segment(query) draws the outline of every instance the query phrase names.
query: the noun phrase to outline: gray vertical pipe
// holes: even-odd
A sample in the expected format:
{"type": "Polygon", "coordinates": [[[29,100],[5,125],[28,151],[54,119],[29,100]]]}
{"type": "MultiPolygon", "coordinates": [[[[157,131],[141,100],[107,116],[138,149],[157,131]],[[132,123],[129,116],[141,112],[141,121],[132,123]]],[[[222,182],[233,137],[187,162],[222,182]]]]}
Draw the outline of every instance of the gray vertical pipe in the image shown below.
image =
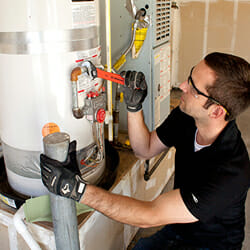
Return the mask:
{"type": "MultiPolygon", "coordinates": [[[[80,249],[78,229],[75,201],[50,193],[50,198],[53,223],[56,245],[57,250],[76,250],[80,249]]],[[[45,155],[51,158],[62,162],[66,160],[69,146],[70,138],[68,134],[59,132],[47,135],[43,140],[44,150],[45,155]]]]}

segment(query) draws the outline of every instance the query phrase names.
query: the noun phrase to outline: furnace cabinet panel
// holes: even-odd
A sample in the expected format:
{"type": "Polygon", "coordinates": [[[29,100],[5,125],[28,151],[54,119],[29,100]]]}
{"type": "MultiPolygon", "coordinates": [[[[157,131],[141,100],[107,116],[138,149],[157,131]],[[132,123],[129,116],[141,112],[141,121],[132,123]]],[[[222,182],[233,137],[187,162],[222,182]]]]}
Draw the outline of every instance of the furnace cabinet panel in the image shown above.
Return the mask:
{"type": "MultiPolygon", "coordinates": [[[[126,62],[119,72],[129,70],[142,71],[145,75],[148,86],[148,94],[143,106],[145,122],[150,130],[152,130],[162,122],[166,118],[169,113],[170,107],[170,99],[169,95],[170,91],[170,52],[171,54],[169,39],[170,41],[170,0],[151,0],[147,1],[143,0],[134,1],[137,9],[145,8],[149,17],[150,23],[148,28],[147,35],[139,55],[137,59],[132,59],[131,50],[126,57],[126,62]]],[[[126,0],[111,0],[111,43],[112,65],[116,62],[129,46],[131,40],[132,26],[134,20],[126,8],[126,0]]],[[[105,1],[100,1],[101,9],[101,35],[102,57],[103,64],[107,63],[106,62],[105,47],[106,43],[105,32],[105,1]]],[[[126,108],[124,102],[120,105],[119,128],[121,130],[127,130],[127,123],[126,108]]],[[[113,83],[113,90],[115,86],[113,83]]]]}

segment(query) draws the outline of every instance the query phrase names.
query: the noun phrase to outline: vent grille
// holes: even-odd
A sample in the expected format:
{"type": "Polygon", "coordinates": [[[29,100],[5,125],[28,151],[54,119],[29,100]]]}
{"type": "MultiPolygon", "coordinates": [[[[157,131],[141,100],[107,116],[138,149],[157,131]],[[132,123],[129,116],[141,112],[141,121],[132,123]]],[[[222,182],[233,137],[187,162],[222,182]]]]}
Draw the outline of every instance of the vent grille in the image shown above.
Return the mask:
{"type": "Polygon", "coordinates": [[[162,41],[169,40],[170,32],[170,18],[171,0],[156,0],[156,31],[155,29],[156,35],[155,33],[156,42],[160,42],[162,41]]]}

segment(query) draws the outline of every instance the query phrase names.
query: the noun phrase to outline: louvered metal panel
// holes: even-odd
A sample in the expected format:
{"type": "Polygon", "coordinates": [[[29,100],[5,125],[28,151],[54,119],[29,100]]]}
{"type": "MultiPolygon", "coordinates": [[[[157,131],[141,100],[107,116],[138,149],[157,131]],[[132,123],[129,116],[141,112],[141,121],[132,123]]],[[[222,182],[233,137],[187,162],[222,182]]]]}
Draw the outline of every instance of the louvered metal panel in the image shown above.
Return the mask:
{"type": "Polygon", "coordinates": [[[164,42],[169,41],[170,35],[170,15],[171,1],[169,0],[156,0],[155,5],[156,3],[155,10],[155,43],[158,44],[164,42]]]}

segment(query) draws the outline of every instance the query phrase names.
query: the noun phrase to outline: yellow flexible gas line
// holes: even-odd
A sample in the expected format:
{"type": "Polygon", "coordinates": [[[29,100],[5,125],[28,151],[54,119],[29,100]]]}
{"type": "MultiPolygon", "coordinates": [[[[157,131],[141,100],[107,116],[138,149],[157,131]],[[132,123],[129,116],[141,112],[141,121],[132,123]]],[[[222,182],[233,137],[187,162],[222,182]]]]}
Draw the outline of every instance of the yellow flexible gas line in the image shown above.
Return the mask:
{"type": "MultiPolygon", "coordinates": [[[[107,67],[107,71],[110,72],[112,71],[111,50],[111,23],[110,4],[110,0],[106,0],[105,2],[106,10],[106,53],[107,67]]],[[[113,129],[112,102],[112,83],[111,81],[107,81],[107,92],[108,112],[109,119],[108,128],[108,137],[109,141],[113,141],[113,129]]]]}

